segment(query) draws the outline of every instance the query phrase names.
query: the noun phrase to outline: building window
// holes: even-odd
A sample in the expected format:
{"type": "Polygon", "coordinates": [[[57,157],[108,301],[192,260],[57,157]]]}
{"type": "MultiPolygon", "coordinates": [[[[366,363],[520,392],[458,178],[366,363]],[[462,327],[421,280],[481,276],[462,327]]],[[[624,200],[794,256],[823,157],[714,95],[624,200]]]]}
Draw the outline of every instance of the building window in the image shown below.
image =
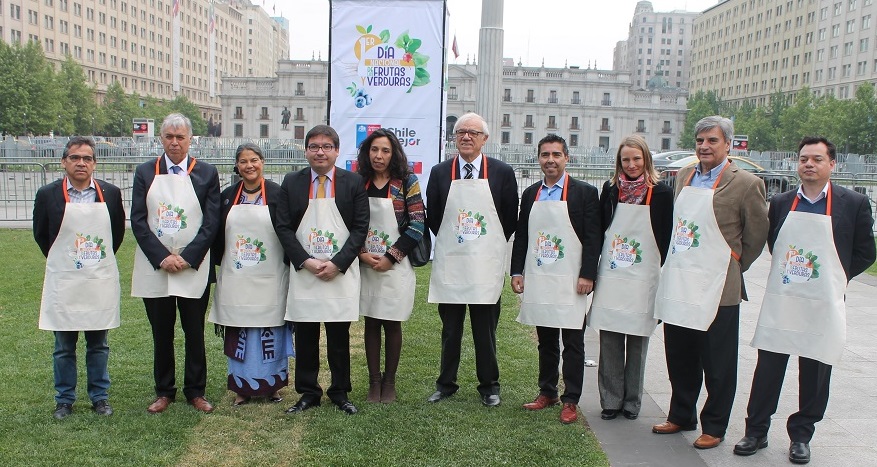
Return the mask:
{"type": "Polygon", "coordinates": [[[549,116],[548,119],[548,124],[547,128],[550,129],[555,129],[557,128],[556,123],[556,117],[554,116],[549,116]]]}
{"type": "Polygon", "coordinates": [[[235,124],[234,127],[234,136],[237,137],[243,137],[243,124],[235,124]]]}
{"type": "Polygon", "coordinates": [[[523,125],[527,128],[533,128],[534,126],[533,119],[533,115],[526,115],[525,120],[525,125],[523,125]]]}
{"type": "Polygon", "coordinates": [[[303,108],[296,108],[296,112],[294,118],[297,121],[303,121],[304,119],[303,108]]]}
{"type": "Polygon", "coordinates": [[[576,105],[581,104],[580,95],[579,91],[574,91],[571,100],[571,104],[572,104],[576,105]]]}
{"type": "Polygon", "coordinates": [[[548,103],[554,104],[558,103],[557,95],[557,91],[555,90],[551,90],[549,96],[548,103]]]}
{"type": "Polygon", "coordinates": [[[268,108],[269,107],[261,107],[261,110],[260,119],[265,120],[269,119],[268,108]]]}
{"type": "Polygon", "coordinates": [[[502,127],[511,127],[511,123],[510,114],[503,114],[502,123],[502,127]]]}
{"type": "Polygon", "coordinates": [[[601,150],[606,151],[609,147],[609,137],[607,136],[603,136],[599,138],[599,146],[601,150]]]}
{"type": "Polygon", "coordinates": [[[533,103],[535,102],[534,91],[535,90],[529,89],[527,91],[527,95],[526,102],[529,103],[533,103]]]}
{"type": "Polygon", "coordinates": [[[578,130],[580,129],[579,124],[579,119],[576,115],[571,118],[570,126],[570,130],[578,130]]]}
{"type": "Polygon", "coordinates": [[[269,125],[267,124],[261,124],[260,127],[260,138],[268,138],[269,136],[269,125]]]}
{"type": "Polygon", "coordinates": [[[664,150],[669,150],[670,148],[670,138],[662,138],[661,149],[664,150]]]}
{"type": "Polygon", "coordinates": [[[603,98],[601,102],[601,105],[606,106],[611,106],[611,102],[610,93],[603,93],[603,98]]]}
{"type": "Polygon", "coordinates": [[[636,130],[636,132],[642,133],[646,132],[645,121],[643,120],[638,120],[636,130]]]}
{"type": "Polygon", "coordinates": [[[610,129],[609,122],[609,118],[602,118],[601,121],[600,131],[609,131],[610,129]]]}
{"type": "Polygon", "coordinates": [[[671,128],[670,121],[663,121],[662,133],[667,134],[671,133],[671,128]]]}
{"type": "Polygon", "coordinates": [[[511,89],[507,88],[505,90],[504,88],[503,98],[503,102],[511,102],[512,100],[511,93],[511,89]]]}
{"type": "Polygon", "coordinates": [[[533,133],[529,132],[525,132],[527,133],[524,133],[524,144],[533,144],[533,133]]]}
{"type": "Polygon", "coordinates": [[[510,132],[506,131],[502,131],[504,132],[501,132],[501,144],[509,144],[510,142],[510,132]]]}
{"type": "Polygon", "coordinates": [[[295,95],[298,96],[304,96],[305,94],[304,83],[302,82],[297,82],[296,86],[295,95]]]}
{"type": "Polygon", "coordinates": [[[235,108],[235,112],[234,117],[236,119],[241,119],[245,118],[243,117],[242,106],[241,108],[240,106],[235,108]]]}
{"type": "Polygon", "coordinates": [[[572,147],[577,147],[578,145],[578,135],[576,134],[572,134],[570,135],[569,146],[572,147]]]}

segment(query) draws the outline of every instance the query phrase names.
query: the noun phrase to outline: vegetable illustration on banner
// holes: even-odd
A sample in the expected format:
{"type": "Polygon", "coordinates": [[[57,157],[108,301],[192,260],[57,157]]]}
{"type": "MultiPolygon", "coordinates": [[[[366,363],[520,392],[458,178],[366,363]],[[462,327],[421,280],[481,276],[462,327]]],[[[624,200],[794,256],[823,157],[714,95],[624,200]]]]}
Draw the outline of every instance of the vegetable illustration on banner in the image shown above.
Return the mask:
{"type": "Polygon", "coordinates": [[[533,251],[536,259],[536,265],[541,266],[554,263],[559,260],[564,258],[564,246],[561,245],[562,239],[545,232],[539,231],[533,251]]]}
{"type": "Polygon", "coordinates": [[[180,207],[175,207],[171,205],[160,202],[158,210],[158,216],[156,220],[157,226],[156,232],[158,237],[165,235],[172,235],[187,227],[187,217],[184,213],[184,209],[180,207]]]}
{"type": "Polygon", "coordinates": [[[267,250],[264,246],[264,243],[258,239],[252,239],[239,233],[234,247],[231,251],[235,269],[240,269],[257,265],[261,262],[266,261],[267,257],[267,250]]]}
{"type": "Polygon", "coordinates": [[[467,211],[460,208],[456,225],[454,227],[457,237],[458,243],[463,243],[468,240],[474,240],[487,233],[487,224],[483,215],[478,212],[467,211]]]}
{"type": "Polygon", "coordinates": [[[625,268],[642,261],[641,250],[640,248],[641,244],[635,240],[627,237],[622,237],[618,234],[614,234],[614,238],[608,252],[610,260],[610,269],[625,268]]]}
{"type": "Polygon", "coordinates": [[[802,283],[819,277],[819,263],[817,262],[818,256],[810,252],[805,252],[803,248],[799,248],[794,245],[789,245],[789,248],[781,265],[782,271],[782,284],[797,283],[802,283]]]}
{"type": "Polygon", "coordinates": [[[98,264],[101,260],[106,258],[106,247],[104,244],[104,239],[94,236],[78,233],[77,232],[72,249],[69,251],[69,255],[73,260],[76,269],[82,269],[87,266],[92,266],[98,264]]]}
{"type": "Polygon", "coordinates": [[[367,252],[371,254],[384,255],[393,243],[390,239],[389,235],[382,231],[378,231],[377,229],[369,229],[366,239],[364,247],[367,252]]]}
{"type": "Polygon", "coordinates": [[[700,228],[694,223],[678,217],[678,221],[675,228],[672,243],[672,254],[689,250],[691,248],[695,248],[699,246],[699,239],[701,234],[696,231],[700,228]]]}
{"type": "Polygon", "coordinates": [[[325,231],[312,228],[308,238],[308,243],[310,247],[310,254],[315,257],[322,259],[326,259],[330,258],[339,251],[338,240],[334,238],[334,233],[327,230],[325,231]]]}

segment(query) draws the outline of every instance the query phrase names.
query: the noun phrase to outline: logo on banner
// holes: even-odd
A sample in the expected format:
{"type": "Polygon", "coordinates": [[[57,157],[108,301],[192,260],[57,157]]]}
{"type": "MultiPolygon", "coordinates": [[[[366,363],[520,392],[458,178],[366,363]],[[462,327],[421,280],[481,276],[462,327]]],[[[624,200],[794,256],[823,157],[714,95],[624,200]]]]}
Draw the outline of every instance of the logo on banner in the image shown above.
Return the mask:
{"type": "Polygon", "coordinates": [[[794,245],[789,245],[789,248],[781,265],[783,284],[808,282],[811,279],[816,279],[820,276],[818,271],[820,264],[816,261],[818,257],[811,252],[805,252],[794,245]]]}
{"type": "MultiPolygon", "coordinates": [[[[420,145],[421,141],[417,136],[417,130],[413,128],[407,127],[395,128],[387,127],[385,129],[394,133],[402,146],[405,147],[411,147],[420,145]]],[[[364,140],[376,130],[383,128],[380,124],[368,124],[360,123],[356,125],[356,147],[359,147],[364,140]]]]}
{"type": "Polygon", "coordinates": [[[308,237],[308,242],[310,254],[315,257],[321,257],[325,259],[329,258],[339,251],[338,240],[334,238],[334,233],[327,230],[325,231],[314,228],[311,228],[311,232],[308,237]]]}
{"type": "Polygon", "coordinates": [[[675,228],[672,243],[672,254],[679,252],[686,251],[691,248],[695,248],[699,246],[699,239],[701,235],[697,231],[699,227],[692,222],[689,222],[679,217],[675,228]]]}
{"type": "Polygon", "coordinates": [[[538,234],[533,251],[536,259],[536,265],[541,266],[547,264],[551,264],[563,258],[564,256],[564,246],[561,245],[562,239],[540,231],[538,234]]]}
{"type": "Polygon", "coordinates": [[[478,212],[467,211],[463,209],[459,209],[458,218],[454,230],[457,237],[458,243],[463,243],[468,240],[474,240],[480,237],[487,234],[487,224],[483,216],[478,212]]]}
{"type": "Polygon", "coordinates": [[[91,266],[98,264],[102,259],[106,258],[106,247],[103,243],[104,239],[95,236],[87,235],[80,233],[76,233],[73,246],[69,253],[69,255],[73,260],[76,269],[83,269],[84,267],[91,266]]]}
{"type": "Polygon", "coordinates": [[[236,243],[231,251],[235,269],[240,269],[255,266],[267,259],[267,250],[259,239],[252,239],[243,235],[238,234],[236,243]]]}
{"type": "Polygon", "coordinates": [[[162,202],[159,204],[157,220],[157,228],[156,232],[158,237],[165,235],[172,235],[187,227],[187,217],[184,213],[184,209],[180,207],[176,207],[162,202]]]}
{"type": "Polygon", "coordinates": [[[378,231],[377,229],[369,229],[366,239],[364,247],[367,252],[371,254],[384,255],[393,243],[390,239],[389,235],[382,231],[378,231]]]}
{"type": "Polygon", "coordinates": [[[626,268],[642,261],[641,252],[640,248],[641,244],[635,240],[627,237],[622,237],[618,234],[614,234],[614,238],[608,251],[610,263],[610,269],[622,268],[626,268]]]}

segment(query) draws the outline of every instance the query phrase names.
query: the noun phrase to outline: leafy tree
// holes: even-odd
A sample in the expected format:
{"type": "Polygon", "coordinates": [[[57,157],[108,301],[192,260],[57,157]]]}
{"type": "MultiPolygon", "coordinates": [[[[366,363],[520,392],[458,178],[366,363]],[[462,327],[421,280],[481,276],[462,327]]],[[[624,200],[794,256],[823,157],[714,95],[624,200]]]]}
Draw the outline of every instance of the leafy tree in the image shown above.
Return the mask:
{"type": "Polygon", "coordinates": [[[139,98],[136,94],[132,95],[126,95],[121,85],[118,81],[114,81],[108,88],[104,101],[104,106],[103,110],[105,118],[104,132],[109,135],[114,136],[131,136],[131,125],[133,118],[139,116],[139,109],[138,104],[139,98]]]}
{"type": "Polygon", "coordinates": [[[848,132],[843,129],[845,123],[842,118],[845,106],[844,101],[837,100],[833,95],[824,95],[817,99],[813,109],[805,126],[806,134],[823,136],[836,144],[839,152],[846,152],[847,138],[848,132]]]}
{"type": "Polygon", "coordinates": [[[877,147],[877,136],[874,131],[874,124],[877,120],[877,100],[874,87],[871,83],[866,82],[857,88],[855,100],[847,102],[849,110],[845,115],[847,121],[844,127],[847,131],[850,143],[849,152],[861,154],[871,154],[877,147]]]}
{"type": "Polygon", "coordinates": [[[697,122],[704,117],[708,116],[721,114],[721,110],[724,106],[714,91],[705,92],[699,91],[687,101],[689,108],[681,136],[680,147],[685,148],[695,148],[695,139],[694,128],[697,122]]]}
{"type": "Polygon", "coordinates": [[[95,90],[87,84],[87,79],[82,67],[69,56],[68,56],[56,77],[56,84],[61,94],[61,106],[59,113],[58,125],[55,130],[59,134],[76,134],[83,135],[92,134],[95,130],[99,121],[97,117],[98,109],[95,99],[95,90]]]}
{"type": "Polygon", "coordinates": [[[54,85],[54,70],[46,60],[38,43],[29,41],[25,44],[10,44],[0,41],[0,131],[19,135],[27,133],[40,134],[47,134],[56,127],[60,108],[58,87],[54,85]]]}
{"type": "Polygon", "coordinates": [[[201,110],[184,95],[179,95],[168,104],[169,113],[181,113],[190,119],[192,123],[193,135],[207,135],[207,124],[201,115],[201,110]]]}
{"type": "Polygon", "coordinates": [[[780,117],[780,134],[784,137],[778,149],[782,151],[796,151],[801,138],[811,133],[807,127],[810,115],[814,107],[814,99],[809,87],[805,87],[798,92],[794,103],[786,108],[780,117]]]}

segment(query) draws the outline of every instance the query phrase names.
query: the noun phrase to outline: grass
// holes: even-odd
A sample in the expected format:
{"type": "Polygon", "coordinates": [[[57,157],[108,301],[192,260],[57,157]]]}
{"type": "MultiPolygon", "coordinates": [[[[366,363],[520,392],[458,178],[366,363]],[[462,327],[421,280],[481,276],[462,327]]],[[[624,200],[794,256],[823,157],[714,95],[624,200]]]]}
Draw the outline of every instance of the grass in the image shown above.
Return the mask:
{"type": "MultiPolygon", "coordinates": [[[[180,401],[162,415],[150,415],[144,410],[154,397],[152,374],[152,341],[141,299],[130,298],[130,282],[134,244],[130,231],[118,255],[122,280],[122,326],[110,332],[110,399],[116,413],[106,419],[91,412],[85,388],[84,344],[80,343],[78,401],[70,418],[57,422],[50,416],[54,407],[52,377],[52,333],[36,329],[45,262],[28,230],[0,230],[0,253],[16,263],[0,270],[0,338],[7,348],[0,362],[0,457],[4,466],[73,465],[424,465],[608,465],[608,461],[586,424],[560,425],[556,408],[534,413],[519,408],[537,394],[537,353],[533,329],[516,323],[516,299],[508,288],[504,293],[498,343],[503,405],[490,409],[481,406],[477,391],[471,339],[464,338],[459,391],[452,399],[427,405],[439,366],[440,323],[435,305],[426,303],[429,267],[418,269],[417,297],[412,318],[404,324],[403,353],[397,383],[400,398],[396,404],[366,404],[367,376],[363,351],[361,322],[354,324],[351,333],[353,391],[350,396],[361,412],[351,418],[338,411],[324,397],[323,406],[292,418],[282,412],[298,398],[291,386],[281,392],[287,400],[280,404],[255,403],[232,409],[232,394],[225,389],[226,360],[221,351],[221,342],[208,323],[208,397],[218,408],[213,414],[203,415],[180,401]]],[[[182,379],[182,332],[177,333],[178,384],[182,379]]],[[[328,372],[323,372],[320,383],[328,387],[328,372]]]]}

